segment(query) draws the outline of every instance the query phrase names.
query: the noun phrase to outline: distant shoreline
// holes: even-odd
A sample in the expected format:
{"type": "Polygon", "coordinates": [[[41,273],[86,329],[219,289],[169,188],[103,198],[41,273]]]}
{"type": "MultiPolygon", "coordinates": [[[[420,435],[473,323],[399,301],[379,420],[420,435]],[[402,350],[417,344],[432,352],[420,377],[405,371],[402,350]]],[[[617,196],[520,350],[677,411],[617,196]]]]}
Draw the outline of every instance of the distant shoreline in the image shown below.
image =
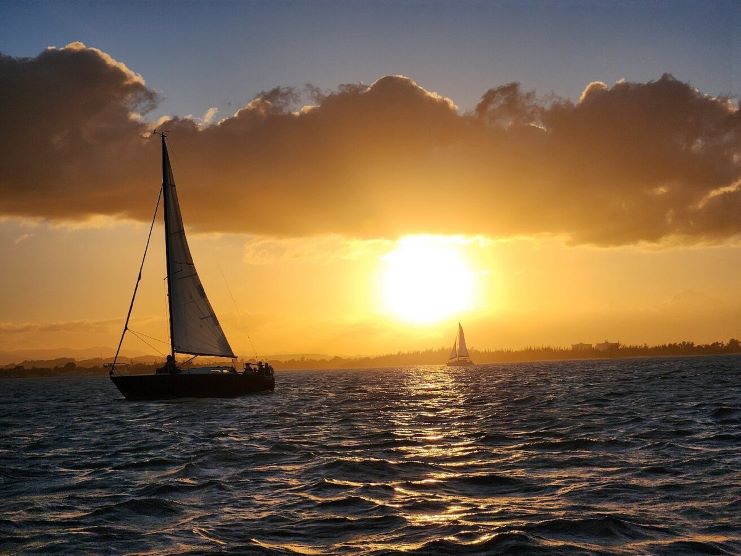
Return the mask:
{"type": "MultiPolygon", "coordinates": [[[[528,350],[496,352],[487,351],[479,352],[472,351],[472,358],[479,366],[560,361],[583,361],[629,359],[653,359],[741,355],[741,349],[731,350],[725,345],[723,350],[696,352],[681,351],[672,353],[636,353],[628,347],[615,350],[609,353],[586,353],[563,349],[548,348],[528,350]]],[[[438,350],[427,352],[417,352],[375,357],[316,359],[305,359],[282,361],[269,360],[277,371],[356,370],[424,366],[444,366],[444,357],[430,360],[432,355],[436,355],[438,350]]],[[[10,365],[0,368],[0,379],[27,378],[69,378],[99,376],[104,377],[110,370],[101,366],[77,367],[72,360],[63,365],[52,367],[35,366],[28,368],[22,365],[10,365]]],[[[129,374],[152,374],[160,364],[137,364],[122,367],[123,372],[129,374]]]]}

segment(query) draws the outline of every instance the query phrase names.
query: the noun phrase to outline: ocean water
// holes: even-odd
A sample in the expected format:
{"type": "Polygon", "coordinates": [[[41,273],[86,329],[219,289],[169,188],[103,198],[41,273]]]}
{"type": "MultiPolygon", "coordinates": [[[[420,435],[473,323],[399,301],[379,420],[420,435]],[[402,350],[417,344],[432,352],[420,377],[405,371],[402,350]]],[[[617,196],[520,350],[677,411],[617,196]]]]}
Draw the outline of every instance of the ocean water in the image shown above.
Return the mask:
{"type": "Polygon", "coordinates": [[[741,356],[712,357],[510,364],[464,369],[428,367],[354,371],[278,372],[276,392],[233,400],[187,400],[163,402],[126,402],[106,378],[0,380],[0,553],[308,553],[393,554],[586,553],[619,554],[650,553],[741,554],[741,356]]]}

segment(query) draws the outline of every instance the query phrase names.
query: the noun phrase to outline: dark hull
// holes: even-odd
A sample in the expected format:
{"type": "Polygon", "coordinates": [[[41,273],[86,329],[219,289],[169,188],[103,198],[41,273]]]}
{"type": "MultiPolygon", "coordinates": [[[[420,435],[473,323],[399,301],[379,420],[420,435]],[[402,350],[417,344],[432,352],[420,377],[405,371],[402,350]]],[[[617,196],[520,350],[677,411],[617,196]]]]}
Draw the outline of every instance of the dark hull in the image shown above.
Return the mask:
{"type": "Polygon", "coordinates": [[[469,360],[460,360],[456,361],[451,361],[447,362],[446,366],[457,367],[469,367],[476,366],[474,365],[476,364],[469,360]]]}
{"type": "Polygon", "coordinates": [[[253,374],[231,373],[215,373],[211,374],[166,374],[144,375],[115,375],[110,378],[127,400],[157,400],[181,398],[232,398],[260,392],[273,391],[275,386],[274,376],[268,376],[253,374]]]}

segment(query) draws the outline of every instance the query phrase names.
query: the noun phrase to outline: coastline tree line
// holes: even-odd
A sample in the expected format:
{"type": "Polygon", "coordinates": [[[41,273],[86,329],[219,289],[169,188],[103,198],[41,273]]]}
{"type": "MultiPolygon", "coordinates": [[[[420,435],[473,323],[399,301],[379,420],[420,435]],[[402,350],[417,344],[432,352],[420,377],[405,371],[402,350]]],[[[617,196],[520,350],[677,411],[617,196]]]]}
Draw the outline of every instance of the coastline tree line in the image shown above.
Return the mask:
{"type": "MultiPolygon", "coordinates": [[[[547,346],[527,347],[520,349],[488,349],[482,350],[470,349],[471,356],[477,364],[489,364],[530,361],[611,358],[689,356],[735,354],[741,353],[741,341],[732,337],[728,342],[716,341],[705,345],[687,341],[654,345],[616,345],[607,350],[602,351],[592,346],[576,350],[572,348],[547,346]]],[[[341,369],[391,367],[421,365],[442,365],[447,357],[449,348],[439,348],[364,357],[298,358],[283,360],[266,359],[278,370],[341,369]]],[[[99,376],[108,372],[104,365],[107,361],[100,358],[79,361],[69,358],[60,358],[55,360],[25,361],[18,364],[14,363],[0,367],[0,378],[46,377],[63,376],[99,376]]],[[[162,362],[134,361],[125,368],[128,373],[151,373],[162,362]]]]}

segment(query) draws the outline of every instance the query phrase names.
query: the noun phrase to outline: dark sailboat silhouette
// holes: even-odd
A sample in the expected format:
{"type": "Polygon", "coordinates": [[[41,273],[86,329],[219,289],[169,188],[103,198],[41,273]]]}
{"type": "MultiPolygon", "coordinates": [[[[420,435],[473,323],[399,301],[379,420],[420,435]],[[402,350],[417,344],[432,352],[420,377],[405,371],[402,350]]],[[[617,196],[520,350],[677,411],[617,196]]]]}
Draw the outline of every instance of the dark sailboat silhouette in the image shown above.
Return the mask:
{"type": "Polygon", "coordinates": [[[455,339],[447,364],[449,366],[473,366],[475,365],[471,359],[466,345],[464,333],[461,324],[458,322],[458,333],[455,339]]]}
{"type": "Polygon", "coordinates": [[[165,132],[161,134],[163,181],[128,313],[116,354],[110,368],[110,378],[128,400],[165,399],[188,397],[233,397],[274,389],[275,381],[271,366],[261,364],[256,371],[249,366],[238,372],[234,365],[194,367],[179,367],[174,356],[178,353],[194,356],[208,356],[236,358],[202,286],[189,250],[167,149],[165,132]],[[164,218],[170,340],[170,352],[165,365],[151,375],[122,375],[117,373],[117,360],[130,318],[160,201],[164,204],[164,218]]]}

